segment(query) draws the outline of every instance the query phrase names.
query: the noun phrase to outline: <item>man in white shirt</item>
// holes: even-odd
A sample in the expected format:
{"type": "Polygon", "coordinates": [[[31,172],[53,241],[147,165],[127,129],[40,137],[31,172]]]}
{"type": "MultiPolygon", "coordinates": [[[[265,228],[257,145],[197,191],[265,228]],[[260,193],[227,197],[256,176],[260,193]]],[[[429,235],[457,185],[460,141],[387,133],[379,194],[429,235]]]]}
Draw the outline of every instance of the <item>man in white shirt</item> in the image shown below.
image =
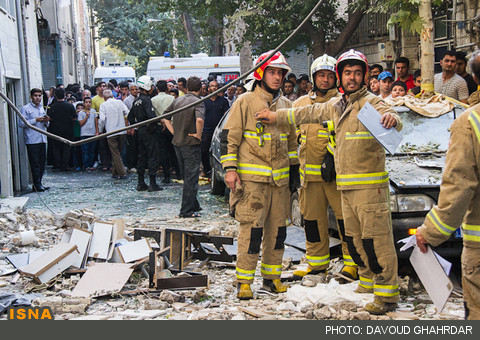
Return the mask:
{"type": "MultiPolygon", "coordinates": [[[[127,117],[129,110],[122,101],[116,100],[113,98],[113,94],[111,90],[105,90],[103,93],[106,101],[100,105],[99,120],[98,124],[99,126],[99,131],[103,131],[104,126],[107,133],[124,127],[128,125],[127,117]]],[[[112,155],[113,166],[112,169],[112,178],[125,179],[126,177],[126,171],[121,156],[121,151],[125,142],[127,131],[123,131],[106,138],[112,155]]]]}
{"type": "Polygon", "coordinates": [[[440,93],[459,101],[467,104],[467,100],[469,96],[468,86],[465,80],[459,75],[455,73],[456,61],[456,53],[452,51],[446,51],[443,57],[440,61],[440,65],[442,68],[442,72],[434,75],[434,87],[436,93],[440,93]]]}
{"type": "MultiPolygon", "coordinates": [[[[42,186],[42,178],[45,170],[46,158],[46,148],[47,136],[29,128],[22,120],[19,120],[19,127],[24,129],[24,140],[26,145],[32,176],[34,191],[42,192],[50,188],[42,186]]],[[[22,106],[21,113],[29,124],[46,131],[50,119],[45,112],[42,105],[42,90],[35,88],[30,91],[31,102],[23,107],[22,106]]]]}

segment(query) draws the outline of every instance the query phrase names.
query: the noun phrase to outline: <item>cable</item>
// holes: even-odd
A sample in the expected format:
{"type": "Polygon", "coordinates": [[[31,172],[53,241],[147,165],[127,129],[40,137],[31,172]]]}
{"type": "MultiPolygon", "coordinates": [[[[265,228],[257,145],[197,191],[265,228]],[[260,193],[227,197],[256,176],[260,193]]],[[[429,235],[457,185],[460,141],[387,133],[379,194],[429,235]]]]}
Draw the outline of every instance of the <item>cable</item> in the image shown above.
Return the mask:
{"type": "Polygon", "coordinates": [[[276,53],[292,38],[297,34],[304,25],[313,15],[317,10],[323,1],[324,0],[320,0],[307,16],[293,32],[284,40],[261,62],[255,65],[240,77],[220,88],[216,91],[197,101],[183,107],[162,115],[137,123],[112,131],[78,141],[73,142],[69,140],[48,132],[42,130],[29,124],[20,112],[4,93],[0,91],[0,95],[14,110],[19,117],[28,127],[53,139],[55,139],[71,146],[76,146],[87,143],[110,136],[114,134],[156,122],[162,119],[168,118],[179,112],[180,112],[200,104],[221,92],[225,91],[229,87],[233,84],[237,83],[246,78],[251,73],[269,61],[272,56],[276,53]]]}

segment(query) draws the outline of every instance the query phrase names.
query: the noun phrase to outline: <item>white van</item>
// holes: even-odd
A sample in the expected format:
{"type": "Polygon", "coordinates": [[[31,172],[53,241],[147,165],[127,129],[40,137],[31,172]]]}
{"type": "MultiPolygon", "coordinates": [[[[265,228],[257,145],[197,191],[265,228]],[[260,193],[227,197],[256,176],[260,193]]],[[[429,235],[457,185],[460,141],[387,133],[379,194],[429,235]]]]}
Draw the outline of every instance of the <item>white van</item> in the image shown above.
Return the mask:
{"type": "Polygon", "coordinates": [[[94,83],[96,84],[101,81],[107,82],[111,79],[115,79],[119,83],[125,81],[131,80],[132,82],[136,82],[136,76],[134,67],[124,66],[108,66],[106,67],[96,67],[94,74],[94,83]]]}
{"type": "Polygon", "coordinates": [[[213,76],[219,83],[225,83],[238,78],[240,74],[240,60],[239,56],[220,56],[210,57],[205,54],[197,54],[191,57],[179,58],[151,57],[147,67],[147,74],[155,79],[155,81],[162,80],[177,80],[182,77],[187,79],[192,76],[196,76],[205,81],[209,76],[213,76]]]}

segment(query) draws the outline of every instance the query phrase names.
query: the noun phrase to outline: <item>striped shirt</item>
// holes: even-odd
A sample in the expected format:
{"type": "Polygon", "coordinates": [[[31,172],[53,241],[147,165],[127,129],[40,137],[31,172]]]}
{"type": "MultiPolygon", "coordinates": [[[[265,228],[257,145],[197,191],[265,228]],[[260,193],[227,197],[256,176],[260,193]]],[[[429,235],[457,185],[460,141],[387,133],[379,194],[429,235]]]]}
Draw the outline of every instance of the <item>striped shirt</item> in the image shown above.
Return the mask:
{"type": "Polygon", "coordinates": [[[440,93],[457,100],[464,100],[468,99],[469,95],[468,87],[466,81],[462,77],[457,74],[455,74],[449,79],[444,83],[443,80],[442,73],[434,74],[434,87],[436,93],[440,93]]]}

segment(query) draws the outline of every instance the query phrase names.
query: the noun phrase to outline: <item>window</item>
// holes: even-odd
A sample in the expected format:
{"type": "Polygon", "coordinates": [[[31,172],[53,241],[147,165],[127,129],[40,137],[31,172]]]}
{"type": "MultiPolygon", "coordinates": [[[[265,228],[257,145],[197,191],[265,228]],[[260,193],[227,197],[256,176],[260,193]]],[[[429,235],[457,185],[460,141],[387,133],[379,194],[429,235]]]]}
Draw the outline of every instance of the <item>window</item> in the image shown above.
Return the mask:
{"type": "Polygon", "coordinates": [[[8,14],[14,18],[16,18],[16,11],[15,0],[0,0],[0,7],[3,11],[4,12],[8,14]]]}

